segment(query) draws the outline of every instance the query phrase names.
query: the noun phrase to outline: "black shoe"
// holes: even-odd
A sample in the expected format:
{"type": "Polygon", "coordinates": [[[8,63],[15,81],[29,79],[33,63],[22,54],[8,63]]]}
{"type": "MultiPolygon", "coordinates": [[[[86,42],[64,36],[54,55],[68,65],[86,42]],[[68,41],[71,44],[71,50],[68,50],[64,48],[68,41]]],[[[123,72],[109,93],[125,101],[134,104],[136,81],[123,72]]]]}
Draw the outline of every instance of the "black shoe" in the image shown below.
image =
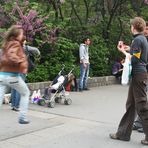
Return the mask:
{"type": "Polygon", "coordinates": [[[85,88],[82,90],[87,90],[85,91],[91,90],[89,88],[85,88]]]}
{"type": "Polygon", "coordinates": [[[29,124],[31,122],[29,120],[25,119],[19,119],[19,123],[22,124],[29,124]]]}
{"type": "Polygon", "coordinates": [[[143,131],[144,133],[143,128],[138,128],[137,131],[141,133],[143,133],[143,131]]]}
{"type": "Polygon", "coordinates": [[[20,111],[19,108],[14,107],[13,110],[17,112],[20,111]]]}
{"type": "Polygon", "coordinates": [[[82,92],[83,90],[84,89],[79,89],[79,92],[82,92]]]}
{"type": "Polygon", "coordinates": [[[14,107],[12,107],[11,110],[14,110],[14,107]]]}

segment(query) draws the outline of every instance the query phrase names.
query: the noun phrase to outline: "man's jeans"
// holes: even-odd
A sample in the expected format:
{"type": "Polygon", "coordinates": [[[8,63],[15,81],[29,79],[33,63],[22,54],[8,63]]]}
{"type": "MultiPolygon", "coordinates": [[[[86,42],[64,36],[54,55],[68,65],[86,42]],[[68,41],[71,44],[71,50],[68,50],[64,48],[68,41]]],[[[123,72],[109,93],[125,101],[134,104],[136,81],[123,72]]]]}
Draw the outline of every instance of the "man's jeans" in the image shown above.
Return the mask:
{"type": "Polygon", "coordinates": [[[81,62],[80,67],[80,76],[79,85],[79,89],[82,89],[80,90],[87,88],[87,83],[89,72],[89,63],[88,66],[85,68],[83,64],[81,62]]]}
{"type": "Polygon", "coordinates": [[[20,75],[21,74],[16,73],[4,72],[0,72],[0,107],[2,104],[3,100],[7,85],[8,86],[12,88],[13,88],[20,93],[21,97],[20,104],[20,108],[19,119],[23,119],[22,120],[26,118],[26,115],[28,110],[29,98],[30,92],[28,88],[26,83],[24,81],[20,75]]]}
{"type": "Polygon", "coordinates": [[[11,92],[11,107],[14,108],[19,108],[20,98],[20,94],[14,89],[12,89],[11,92]]]}
{"type": "MultiPolygon", "coordinates": [[[[11,107],[14,108],[19,108],[20,101],[20,97],[21,97],[19,93],[14,89],[11,89],[11,107]]],[[[25,82],[26,75],[24,74],[20,74],[20,75],[25,82]]]]}

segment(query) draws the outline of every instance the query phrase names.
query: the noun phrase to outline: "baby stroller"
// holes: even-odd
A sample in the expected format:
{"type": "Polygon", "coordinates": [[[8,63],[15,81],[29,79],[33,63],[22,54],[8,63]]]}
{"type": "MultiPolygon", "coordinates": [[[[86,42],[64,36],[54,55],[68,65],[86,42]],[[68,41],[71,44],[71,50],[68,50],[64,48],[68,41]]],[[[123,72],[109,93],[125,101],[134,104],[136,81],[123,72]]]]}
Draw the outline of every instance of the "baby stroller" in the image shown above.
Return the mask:
{"type": "Polygon", "coordinates": [[[56,102],[57,103],[62,103],[62,101],[65,105],[69,105],[73,102],[72,101],[68,96],[69,94],[65,92],[65,87],[69,81],[73,78],[73,74],[72,73],[74,69],[74,66],[67,75],[64,75],[64,70],[65,66],[64,64],[61,70],[55,78],[51,84],[48,88],[45,88],[43,99],[39,100],[38,105],[44,106],[46,103],[48,107],[53,108],[54,108],[56,102]]]}

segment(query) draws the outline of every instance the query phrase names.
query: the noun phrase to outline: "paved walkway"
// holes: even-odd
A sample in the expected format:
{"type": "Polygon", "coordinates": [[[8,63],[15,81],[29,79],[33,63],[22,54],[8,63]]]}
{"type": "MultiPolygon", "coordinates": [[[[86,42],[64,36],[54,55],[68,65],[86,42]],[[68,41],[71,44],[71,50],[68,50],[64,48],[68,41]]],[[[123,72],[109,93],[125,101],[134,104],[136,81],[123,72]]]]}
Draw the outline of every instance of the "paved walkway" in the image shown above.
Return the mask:
{"type": "Polygon", "coordinates": [[[0,124],[0,148],[64,148],[116,148],[143,148],[144,146],[140,144],[141,139],[145,138],[143,134],[133,131],[132,137],[130,142],[126,142],[115,140],[111,140],[108,135],[112,132],[116,131],[118,124],[125,110],[125,105],[127,94],[128,88],[120,85],[112,85],[108,86],[104,86],[96,88],[92,88],[90,91],[80,92],[74,92],[70,93],[70,97],[74,103],[68,106],[61,104],[56,104],[55,108],[50,108],[39,106],[34,104],[30,104],[29,109],[29,117],[32,122],[28,125],[21,125],[17,123],[17,117],[18,113],[11,110],[9,105],[3,105],[0,109],[0,115],[1,119],[0,124]]]}

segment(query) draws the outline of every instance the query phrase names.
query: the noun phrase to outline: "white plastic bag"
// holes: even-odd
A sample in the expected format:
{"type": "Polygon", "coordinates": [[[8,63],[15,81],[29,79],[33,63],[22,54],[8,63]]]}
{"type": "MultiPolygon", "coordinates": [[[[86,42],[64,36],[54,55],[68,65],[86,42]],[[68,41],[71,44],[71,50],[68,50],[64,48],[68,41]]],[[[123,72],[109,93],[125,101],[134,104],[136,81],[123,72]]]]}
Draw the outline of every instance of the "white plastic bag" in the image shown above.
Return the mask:
{"type": "Polygon", "coordinates": [[[33,93],[31,97],[31,103],[36,103],[40,100],[38,99],[41,99],[41,97],[40,88],[39,90],[35,91],[37,90],[33,91],[33,93]]]}
{"type": "Polygon", "coordinates": [[[123,65],[123,70],[121,80],[121,84],[123,85],[127,85],[129,82],[131,76],[131,72],[132,68],[130,59],[129,58],[130,54],[128,52],[126,55],[125,61],[123,65]]]}

